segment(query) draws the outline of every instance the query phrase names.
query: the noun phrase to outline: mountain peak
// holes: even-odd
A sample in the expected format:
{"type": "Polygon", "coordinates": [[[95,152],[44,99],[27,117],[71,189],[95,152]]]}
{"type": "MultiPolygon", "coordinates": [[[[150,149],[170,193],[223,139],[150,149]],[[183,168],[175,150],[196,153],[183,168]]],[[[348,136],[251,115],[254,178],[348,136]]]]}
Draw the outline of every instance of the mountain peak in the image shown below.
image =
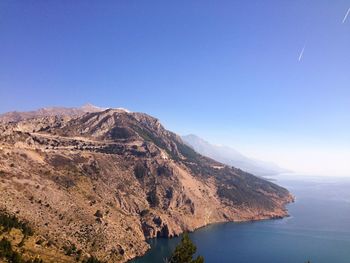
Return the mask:
{"type": "Polygon", "coordinates": [[[123,111],[127,113],[131,113],[131,111],[125,108],[121,107],[115,109],[122,111],[123,111]]]}
{"type": "Polygon", "coordinates": [[[84,104],[84,105],[80,107],[80,109],[86,112],[93,112],[105,110],[107,108],[102,108],[94,105],[90,103],[88,103],[84,104]]]}

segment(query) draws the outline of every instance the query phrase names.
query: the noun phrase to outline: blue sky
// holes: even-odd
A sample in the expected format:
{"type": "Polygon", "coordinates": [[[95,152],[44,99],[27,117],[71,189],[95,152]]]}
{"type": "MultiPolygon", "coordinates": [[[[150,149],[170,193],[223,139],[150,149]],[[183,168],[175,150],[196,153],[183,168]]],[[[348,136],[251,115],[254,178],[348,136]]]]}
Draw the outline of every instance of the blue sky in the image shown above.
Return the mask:
{"type": "Polygon", "coordinates": [[[166,127],[181,134],[195,133],[215,143],[230,145],[250,156],[276,162],[300,172],[350,175],[350,169],[347,164],[350,156],[350,18],[341,23],[350,5],[349,0],[241,1],[48,1],[14,1],[2,0],[0,4],[0,112],[15,110],[27,110],[45,106],[76,106],[89,102],[102,106],[127,108],[133,111],[142,111],[158,117],[166,127]],[[306,47],[302,58],[298,60],[302,47],[306,47]]]}

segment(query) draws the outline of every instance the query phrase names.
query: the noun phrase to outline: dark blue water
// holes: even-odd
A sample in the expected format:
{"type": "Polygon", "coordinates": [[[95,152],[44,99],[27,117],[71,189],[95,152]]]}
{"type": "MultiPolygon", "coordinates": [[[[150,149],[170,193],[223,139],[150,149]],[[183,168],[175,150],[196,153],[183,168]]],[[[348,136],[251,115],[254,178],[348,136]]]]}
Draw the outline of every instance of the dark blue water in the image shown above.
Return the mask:
{"type": "MultiPolygon", "coordinates": [[[[296,202],[288,206],[291,217],[279,220],[272,220],[249,223],[228,223],[212,225],[196,231],[189,235],[197,246],[199,254],[203,255],[206,263],[276,263],[303,263],[309,259],[313,263],[350,263],[350,179],[313,178],[303,179],[288,179],[284,178],[277,180],[279,184],[288,188],[297,198],[296,202]]],[[[179,237],[174,239],[155,239],[150,241],[152,248],[146,256],[133,261],[137,263],[164,262],[179,241],[179,237]]]]}

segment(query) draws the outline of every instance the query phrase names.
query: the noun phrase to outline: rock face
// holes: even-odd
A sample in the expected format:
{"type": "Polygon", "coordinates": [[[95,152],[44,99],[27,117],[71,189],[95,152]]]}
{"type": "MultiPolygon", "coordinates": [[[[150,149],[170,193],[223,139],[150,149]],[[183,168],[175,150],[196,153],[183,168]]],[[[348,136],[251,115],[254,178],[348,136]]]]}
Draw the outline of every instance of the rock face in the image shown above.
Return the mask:
{"type": "MultiPolygon", "coordinates": [[[[286,189],[235,168],[227,166],[199,154],[182,142],[179,136],[165,129],[157,119],[142,113],[131,113],[124,110],[110,109],[77,116],[54,115],[0,124],[0,209],[29,222],[42,244],[50,244],[50,249],[56,248],[58,254],[64,254],[66,246],[73,246],[80,250],[83,255],[92,255],[105,262],[123,262],[144,254],[150,246],[144,240],[155,237],[171,237],[216,222],[255,220],[287,216],[285,204],[292,201],[292,197],[286,189]]],[[[66,256],[61,261],[56,258],[54,262],[70,262],[66,256]]],[[[50,257],[41,256],[46,262],[50,262],[50,257]]],[[[74,263],[75,257],[68,257],[74,263]]]]}

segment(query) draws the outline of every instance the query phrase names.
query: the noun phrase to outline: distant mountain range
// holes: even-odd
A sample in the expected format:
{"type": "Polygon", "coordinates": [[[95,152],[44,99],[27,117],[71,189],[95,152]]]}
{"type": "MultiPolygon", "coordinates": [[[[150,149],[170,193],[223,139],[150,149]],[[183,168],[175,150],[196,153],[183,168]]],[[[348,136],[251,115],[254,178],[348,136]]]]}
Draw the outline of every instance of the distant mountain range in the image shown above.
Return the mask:
{"type": "Polygon", "coordinates": [[[51,107],[41,108],[36,110],[24,112],[14,111],[5,113],[0,115],[0,121],[5,122],[17,122],[29,119],[44,117],[57,116],[61,117],[63,116],[74,117],[78,117],[86,113],[91,112],[100,112],[107,109],[99,107],[90,104],[86,104],[80,107],[51,107]]]}
{"type": "Polygon", "coordinates": [[[290,170],[284,169],[273,163],[263,161],[249,158],[240,153],[234,149],[226,146],[220,146],[214,145],[195,135],[191,134],[191,135],[182,136],[182,140],[196,151],[201,154],[208,157],[225,164],[239,168],[247,172],[260,176],[270,176],[286,172],[290,170]]]}

